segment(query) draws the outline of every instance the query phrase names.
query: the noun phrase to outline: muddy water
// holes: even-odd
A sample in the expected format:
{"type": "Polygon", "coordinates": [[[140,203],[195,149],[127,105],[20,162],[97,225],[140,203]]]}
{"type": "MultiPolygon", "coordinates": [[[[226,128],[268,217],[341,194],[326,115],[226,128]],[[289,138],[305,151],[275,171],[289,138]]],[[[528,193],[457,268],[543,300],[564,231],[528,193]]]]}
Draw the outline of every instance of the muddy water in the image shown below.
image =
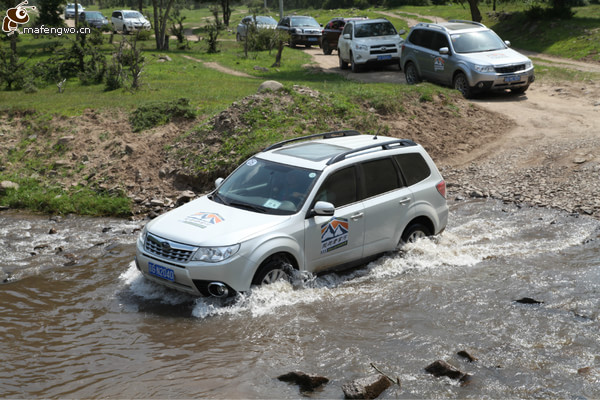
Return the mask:
{"type": "Polygon", "coordinates": [[[370,363],[401,381],[403,387],[387,389],[382,398],[600,398],[600,222],[544,209],[519,208],[494,202],[465,202],[452,205],[449,228],[438,239],[411,244],[404,254],[389,255],[346,275],[329,275],[261,289],[229,303],[196,299],[165,290],[142,279],[132,264],[139,223],[104,219],[66,218],[59,221],[18,213],[0,213],[0,279],[7,282],[0,285],[0,392],[3,398],[53,397],[86,398],[201,398],[342,398],[341,384],[374,373],[370,363]],[[312,394],[301,394],[296,386],[277,381],[277,375],[293,370],[328,376],[330,383],[312,394]],[[433,378],[423,370],[429,363],[442,358],[473,376],[469,385],[463,387],[446,378],[433,378]],[[479,360],[471,364],[455,355],[460,350],[467,350],[479,360]],[[528,296],[544,303],[527,306],[513,301],[528,296]]]}

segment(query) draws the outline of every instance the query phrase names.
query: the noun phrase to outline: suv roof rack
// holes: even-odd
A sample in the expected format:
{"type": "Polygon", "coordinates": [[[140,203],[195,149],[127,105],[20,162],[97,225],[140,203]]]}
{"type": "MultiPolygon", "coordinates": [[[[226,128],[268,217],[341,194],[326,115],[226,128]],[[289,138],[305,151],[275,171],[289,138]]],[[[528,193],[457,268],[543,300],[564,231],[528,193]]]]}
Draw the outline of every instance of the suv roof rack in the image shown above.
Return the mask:
{"type": "Polygon", "coordinates": [[[451,19],[453,20],[449,20],[448,22],[455,23],[462,23],[475,25],[481,27],[487,27],[483,24],[478,22],[466,20],[451,19]]]}
{"type": "Polygon", "coordinates": [[[322,133],[315,134],[299,137],[294,138],[282,141],[274,144],[264,149],[263,151],[267,151],[283,147],[284,145],[295,142],[315,138],[320,138],[327,139],[341,137],[351,136],[355,136],[360,135],[360,132],[353,130],[341,130],[339,131],[334,131],[322,133]]]}
{"type": "Polygon", "coordinates": [[[354,149],[338,154],[332,157],[325,165],[331,165],[340,161],[344,160],[348,156],[354,153],[357,153],[371,149],[379,147],[383,150],[389,150],[393,147],[416,146],[416,144],[414,141],[407,139],[397,139],[381,143],[377,143],[354,149]]]}

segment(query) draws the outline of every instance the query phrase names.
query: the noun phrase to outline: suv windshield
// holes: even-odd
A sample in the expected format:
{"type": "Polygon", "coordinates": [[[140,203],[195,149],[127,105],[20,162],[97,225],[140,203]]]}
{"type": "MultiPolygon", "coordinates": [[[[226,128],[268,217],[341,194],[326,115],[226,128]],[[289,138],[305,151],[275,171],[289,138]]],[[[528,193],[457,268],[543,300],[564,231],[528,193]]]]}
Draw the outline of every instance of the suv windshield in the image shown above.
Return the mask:
{"type": "Polygon", "coordinates": [[[357,24],[355,28],[355,37],[368,37],[379,36],[396,35],[397,33],[393,25],[389,22],[377,22],[375,23],[367,23],[357,24]]]}
{"type": "Polygon", "coordinates": [[[256,158],[251,158],[234,172],[213,194],[211,199],[234,207],[246,209],[253,211],[271,214],[290,215],[296,213],[302,206],[319,175],[319,171],[306,169],[267,161],[256,158]]]}
{"type": "Polygon", "coordinates": [[[318,23],[314,18],[310,17],[296,17],[291,19],[291,26],[296,27],[321,27],[318,23]]]}
{"type": "Polygon", "coordinates": [[[124,18],[130,18],[132,19],[137,18],[141,18],[143,17],[142,14],[136,11],[132,11],[130,12],[125,12],[124,14],[124,18]]]}
{"type": "Polygon", "coordinates": [[[493,51],[505,49],[506,45],[496,34],[489,30],[484,31],[455,34],[451,35],[451,38],[454,49],[457,53],[469,53],[493,51]]]}

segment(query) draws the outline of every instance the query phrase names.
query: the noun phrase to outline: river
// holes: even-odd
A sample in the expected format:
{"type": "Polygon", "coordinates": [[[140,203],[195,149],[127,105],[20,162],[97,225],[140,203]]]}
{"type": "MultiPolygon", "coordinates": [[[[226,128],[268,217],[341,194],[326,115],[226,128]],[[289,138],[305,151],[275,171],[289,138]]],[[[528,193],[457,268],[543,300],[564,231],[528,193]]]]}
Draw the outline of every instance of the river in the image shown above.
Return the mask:
{"type": "Polygon", "coordinates": [[[0,212],[0,295],[0,394],[6,398],[343,398],[343,383],[377,373],[370,364],[392,377],[399,377],[402,387],[392,386],[380,398],[600,398],[600,221],[544,208],[519,207],[490,200],[475,200],[451,203],[450,225],[441,236],[409,245],[401,254],[389,254],[362,268],[343,274],[332,274],[290,283],[278,283],[228,301],[195,298],[170,291],[144,280],[133,266],[134,244],[142,223],[122,220],[75,217],[56,219],[11,211],[0,212]],[[276,380],[278,375],[295,370],[326,376],[331,382],[312,393],[301,393],[297,386],[276,380]],[[472,376],[468,386],[428,374],[423,368],[441,358],[472,376]],[[455,354],[463,349],[479,359],[471,363],[455,354]],[[541,304],[521,304],[514,301],[527,296],[541,304]]]}

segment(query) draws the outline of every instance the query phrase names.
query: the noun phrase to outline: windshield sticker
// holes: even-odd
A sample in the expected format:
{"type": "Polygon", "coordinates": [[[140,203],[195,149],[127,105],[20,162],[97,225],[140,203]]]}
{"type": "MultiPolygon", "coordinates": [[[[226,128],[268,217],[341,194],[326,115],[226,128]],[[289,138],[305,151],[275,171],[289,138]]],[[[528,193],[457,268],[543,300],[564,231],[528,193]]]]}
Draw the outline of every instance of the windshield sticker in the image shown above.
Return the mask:
{"type": "Polygon", "coordinates": [[[246,164],[247,166],[252,167],[256,165],[257,164],[257,160],[255,159],[251,159],[246,162],[246,164]]]}
{"type": "Polygon", "coordinates": [[[265,207],[274,209],[278,209],[281,205],[282,204],[281,202],[274,199],[269,199],[262,205],[265,207]]]}
{"type": "Polygon", "coordinates": [[[316,177],[316,173],[312,172],[309,174],[309,178],[313,179],[314,178],[316,177]]]}
{"type": "Polygon", "coordinates": [[[441,57],[437,57],[434,61],[434,71],[444,71],[445,67],[445,60],[441,57]]]}
{"type": "Polygon", "coordinates": [[[218,214],[214,213],[204,212],[199,212],[186,217],[182,222],[195,226],[199,227],[203,229],[208,227],[219,223],[224,221],[225,219],[218,214]]]}
{"type": "Polygon", "coordinates": [[[329,221],[321,226],[321,254],[327,253],[345,246],[348,244],[349,225],[347,219],[341,218],[333,218],[329,221]]]}

